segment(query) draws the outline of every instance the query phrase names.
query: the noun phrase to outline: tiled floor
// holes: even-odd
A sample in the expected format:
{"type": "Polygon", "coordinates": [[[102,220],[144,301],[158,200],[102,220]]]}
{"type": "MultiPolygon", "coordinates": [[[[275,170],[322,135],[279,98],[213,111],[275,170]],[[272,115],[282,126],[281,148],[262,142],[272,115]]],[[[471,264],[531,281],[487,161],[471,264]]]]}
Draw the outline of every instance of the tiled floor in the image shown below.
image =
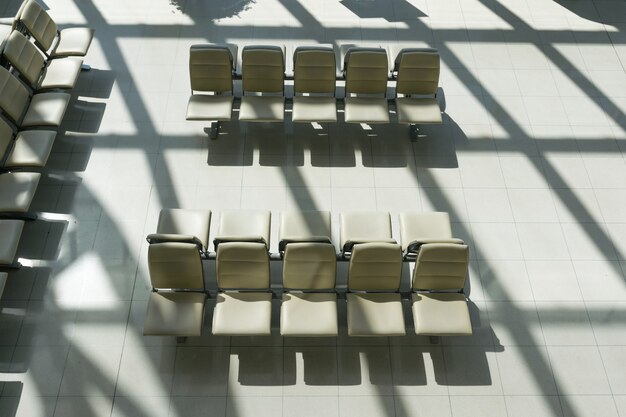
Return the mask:
{"type": "MultiPolygon", "coordinates": [[[[55,147],[34,205],[51,219],[27,224],[20,251],[24,263],[34,266],[10,274],[0,306],[0,415],[9,417],[192,416],[421,416],[626,417],[626,48],[626,5],[625,1],[477,0],[46,0],[51,13],[61,24],[88,25],[97,30],[87,61],[94,69],[81,75],[73,103],[55,147]],[[451,212],[454,233],[471,244],[470,293],[474,337],[445,339],[439,346],[417,337],[366,339],[340,337],[330,340],[288,340],[275,333],[269,338],[218,338],[208,335],[177,346],[173,339],[141,336],[149,289],[144,236],[154,228],[161,207],[228,209],[247,208],[333,210],[334,233],[341,210],[441,210],[451,212]],[[441,99],[446,124],[422,128],[418,142],[411,143],[405,125],[374,126],[371,130],[341,122],[316,129],[309,125],[226,123],[219,141],[208,141],[201,124],[183,120],[188,94],[187,53],[190,43],[215,42],[288,44],[319,43],[378,45],[398,42],[437,47],[442,54],[441,99]]],[[[19,0],[1,1],[0,16],[13,15],[19,0]]],[[[210,280],[214,265],[205,265],[210,280]]]]}

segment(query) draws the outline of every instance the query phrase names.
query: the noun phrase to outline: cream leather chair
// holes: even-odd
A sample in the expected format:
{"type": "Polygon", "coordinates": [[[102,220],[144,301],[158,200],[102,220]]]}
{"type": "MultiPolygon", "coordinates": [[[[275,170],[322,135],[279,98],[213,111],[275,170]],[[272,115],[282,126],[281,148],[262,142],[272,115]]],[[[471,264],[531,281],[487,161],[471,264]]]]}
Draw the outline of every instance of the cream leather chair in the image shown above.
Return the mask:
{"type": "Polygon", "coordinates": [[[370,124],[383,123],[389,123],[389,114],[386,94],[387,90],[388,64],[386,51],[382,48],[365,48],[355,47],[348,50],[344,59],[344,76],[346,81],[345,88],[345,122],[350,123],[366,123],[370,124]]]}
{"type": "Polygon", "coordinates": [[[24,224],[24,220],[12,219],[6,219],[0,218],[0,236],[3,236],[0,240],[0,267],[11,268],[17,268],[20,266],[15,259],[24,224]]]}
{"type": "Polygon", "coordinates": [[[364,211],[360,212],[346,212],[340,214],[340,242],[342,254],[344,257],[352,251],[352,247],[358,243],[378,242],[387,243],[397,243],[392,237],[391,219],[389,212],[369,211],[364,211]]]}
{"type": "Polygon", "coordinates": [[[13,31],[9,36],[4,46],[3,55],[11,65],[15,68],[34,91],[38,91],[54,89],[70,89],[74,87],[80,73],[83,60],[77,57],[68,57],[48,60],[47,62],[42,54],[23,34],[18,31],[13,31]]]}
{"type": "Polygon", "coordinates": [[[281,214],[279,251],[282,255],[287,244],[291,242],[308,242],[331,243],[331,215],[329,211],[286,211],[281,214]]]}
{"type": "Polygon", "coordinates": [[[441,110],[436,97],[438,86],[440,70],[440,57],[437,49],[404,48],[398,54],[394,66],[394,72],[397,78],[396,89],[396,106],[398,122],[406,124],[442,124],[441,110]],[[398,97],[399,93],[403,97],[398,97]]]}
{"type": "Polygon", "coordinates": [[[467,300],[463,292],[469,261],[468,248],[465,244],[445,243],[428,243],[422,245],[417,254],[412,283],[413,292],[412,297],[412,307],[416,334],[431,336],[460,336],[472,334],[472,329],[467,300]]]}
{"type": "Polygon", "coordinates": [[[282,298],[280,324],[280,331],[283,336],[334,336],[338,334],[336,296],[335,290],[336,272],[336,256],[334,247],[331,243],[308,242],[291,242],[285,246],[283,269],[283,286],[286,290],[282,298]]]}
{"type": "Polygon", "coordinates": [[[148,249],[148,264],[153,291],[150,295],[144,326],[144,335],[175,336],[179,337],[200,336],[202,332],[206,294],[203,273],[202,259],[196,245],[192,243],[172,242],[152,243],[148,249]]]}
{"type": "Polygon", "coordinates": [[[46,11],[34,0],[26,0],[16,16],[17,23],[25,29],[34,38],[35,44],[40,49],[48,56],[52,57],[75,56],[86,56],[94,35],[94,30],[89,28],[78,27],[59,30],[57,25],[46,11]]]}
{"type": "Polygon", "coordinates": [[[21,128],[38,127],[58,127],[62,121],[70,99],[70,95],[62,92],[52,92],[38,93],[31,96],[27,88],[12,74],[5,67],[0,67],[0,108],[11,120],[15,125],[21,128]]]}
{"type": "Polygon", "coordinates": [[[348,275],[347,312],[348,324],[348,335],[353,336],[397,336],[406,334],[401,297],[399,291],[402,269],[402,255],[400,245],[391,243],[360,243],[354,245],[350,259],[348,275]]]}
{"type": "MultiPolygon", "coordinates": [[[[191,46],[189,56],[189,69],[191,89],[192,94],[188,103],[186,120],[205,120],[214,121],[211,128],[211,137],[216,138],[219,132],[219,121],[230,121],[232,117],[233,93],[233,82],[234,64],[233,53],[228,46],[222,45],[201,44],[191,46]]],[[[235,46],[234,54],[238,53],[235,46]]]]}
{"type": "Polygon", "coordinates": [[[41,175],[42,174],[31,172],[12,172],[0,174],[0,218],[8,218],[35,219],[36,215],[29,213],[31,203],[35,194],[41,175]]]}
{"type": "Polygon", "coordinates": [[[264,210],[231,210],[221,212],[217,233],[214,238],[214,245],[216,252],[220,243],[225,242],[255,242],[264,243],[267,252],[270,246],[270,235],[271,215],[270,211],[264,210]]]}
{"type": "Polygon", "coordinates": [[[427,243],[445,243],[464,244],[463,240],[457,238],[453,238],[449,216],[447,212],[404,212],[399,214],[401,239],[402,248],[404,252],[405,258],[415,258],[420,246],[427,243]]]}
{"type": "Polygon", "coordinates": [[[337,118],[335,90],[336,80],[336,69],[335,54],[331,47],[298,47],[294,52],[294,92],[292,114],[292,122],[336,122],[337,118]]]}
{"type": "Polygon", "coordinates": [[[4,119],[0,118],[0,171],[5,170],[27,168],[42,168],[46,164],[56,137],[56,131],[40,130],[26,130],[15,133],[12,128],[4,119]]]}
{"type": "Polygon", "coordinates": [[[216,335],[240,336],[261,335],[269,335],[271,331],[271,303],[272,295],[269,289],[270,281],[269,256],[266,246],[262,243],[254,242],[223,242],[217,247],[216,266],[217,285],[220,291],[217,296],[213,317],[212,333],[216,335]]]}
{"type": "Polygon", "coordinates": [[[208,246],[211,218],[212,214],[210,210],[170,209],[162,209],[160,212],[157,226],[156,233],[148,235],[147,239],[149,243],[172,242],[179,242],[194,243],[203,254],[208,250],[208,246]]]}
{"type": "Polygon", "coordinates": [[[282,122],[284,118],[284,75],[285,71],[284,48],[276,46],[265,46],[256,45],[244,47],[242,53],[242,83],[243,93],[239,113],[239,120],[254,122],[282,122]]]}

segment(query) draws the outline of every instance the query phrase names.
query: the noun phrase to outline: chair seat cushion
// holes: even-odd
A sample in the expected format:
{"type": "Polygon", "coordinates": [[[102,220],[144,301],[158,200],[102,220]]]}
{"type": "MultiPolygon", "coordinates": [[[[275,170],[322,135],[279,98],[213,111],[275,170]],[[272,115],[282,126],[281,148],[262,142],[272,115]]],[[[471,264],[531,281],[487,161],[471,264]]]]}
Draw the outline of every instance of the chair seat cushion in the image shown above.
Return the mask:
{"type": "Polygon", "coordinates": [[[186,120],[200,120],[223,121],[229,121],[232,117],[232,112],[233,96],[229,95],[205,95],[195,94],[190,97],[187,108],[186,120]]]}
{"type": "Polygon", "coordinates": [[[38,185],[41,176],[39,173],[23,172],[13,172],[0,175],[0,212],[14,212],[23,213],[28,211],[38,185]]]}
{"type": "Polygon", "coordinates": [[[70,89],[74,87],[80,73],[83,60],[77,57],[65,57],[67,58],[52,59],[45,69],[45,75],[38,89],[52,89],[56,88],[65,89],[70,89]]]}
{"type": "Polygon", "coordinates": [[[48,126],[58,127],[62,121],[70,99],[70,95],[65,93],[50,92],[46,93],[35,94],[32,99],[24,119],[21,124],[21,127],[48,126]]]}
{"type": "Polygon", "coordinates": [[[416,241],[437,239],[443,240],[452,239],[451,225],[448,213],[444,212],[402,212],[399,216],[402,247],[404,251],[412,241],[416,241]]]}
{"type": "Polygon", "coordinates": [[[467,302],[464,295],[459,293],[414,293],[412,296],[413,303],[412,308],[415,326],[415,331],[417,335],[445,336],[472,335],[472,329],[467,302]]]}
{"type": "Polygon", "coordinates": [[[336,294],[332,293],[296,293],[292,292],[283,294],[281,309],[280,324],[280,331],[282,335],[287,336],[301,337],[312,336],[335,336],[338,334],[336,294]]]}
{"type": "Polygon", "coordinates": [[[348,334],[351,336],[397,336],[406,334],[404,319],[400,294],[392,293],[349,293],[347,296],[347,306],[348,334]]]}
{"type": "Polygon", "coordinates": [[[363,123],[374,124],[389,123],[389,115],[387,99],[386,98],[364,97],[345,97],[345,122],[350,123],[363,123]]]}
{"type": "Polygon", "coordinates": [[[53,52],[51,56],[85,56],[91,44],[94,34],[94,30],[89,28],[78,27],[76,28],[66,28],[61,30],[59,43],[53,52]]]}
{"type": "Polygon", "coordinates": [[[24,220],[10,219],[0,219],[0,236],[2,237],[0,240],[0,265],[7,265],[14,262],[24,223],[24,220]]]}
{"type": "Polygon", "coordinates": [[[336,122],[337,118],[336,101],[335,97],[322,97],[298,96],[293,98],[292,119],[293,122],[336,122]]]}
{"type": "Polygon", "coordinates": [[[0,299],[1,297],[5,287],[6,282],[8,275],[8,273],[4,272],[0,272],[0,299]]]}
{"type": "Polygon", "coordinates": [[[193,236],[200,240],[205,248],[207,248],[211,217],[211,210],[173,209],[162,209],[160,213],[156,233],[160,235],[182,235],[193,236]]]}
{"type": "Polygon", "coordinates": [[[411,124],[441,124],[442,122],[441,110],[436,99],[432,98],[416,98],[402,97],[396,99],[396,106],[398,121],[398,123],[411,124]]]}
{"type": "Polygon", "coordinates": [[[239,115],[239,120],[243,121],[260,122],[282,122],[284,119],[284,97],[280,96],[244,96],[241,100],[239,115]]]}
{"type": "Polygon", "coordinates": [[[362,243],[369,242],[395,242],[392,238],[391,218],[388,212],[367,211],[361,212],[347,212],[341,213],[340,224],[340,236],[341,248],[348,241],[358,242],[362,243]]]}
{"type": "Polygon", "coordinates": [[[28,130],[19,132],[16,138],[14,146],[5,163],[5,167],[42,167],[46,164],[56,137],[56,131],[38,130],[28,130]]]}
{"type": "Polygon", "coordinates": [[[280,234],[280,238],[295,241],[306,241],[310,239],[316,240],[323,237],[330,239],[331,229],[331,216],[329,211],[286,211],[281,214],[280,234]]]}
{"type": "Polygon", "coordinates": [[[204,316],[204,307],[206,296],[204,293],[181,292],[169,293],[158,293],[152,292],[149,299],[148,308],[144,324],[144,335],[181,336],[200,336],[201,334],[204,316]]]}
{"type": "Polygon", "coordinates": [[[216,299],[216,303],[213,315],[213,321],[212,332],[216,335],[228,335],[232,336],[245,335],[269,335],[271,330],[271,293],[219,293],[216,299]]]}
{"type": "Polygon", "coordinates": [[[266,210],[227,210],[221,212],[218,230],[215,237],[217,239],[236,241],[256,241],[260,239],[264,240],[269,247],[270,241],[271,212],[266,210]]]}

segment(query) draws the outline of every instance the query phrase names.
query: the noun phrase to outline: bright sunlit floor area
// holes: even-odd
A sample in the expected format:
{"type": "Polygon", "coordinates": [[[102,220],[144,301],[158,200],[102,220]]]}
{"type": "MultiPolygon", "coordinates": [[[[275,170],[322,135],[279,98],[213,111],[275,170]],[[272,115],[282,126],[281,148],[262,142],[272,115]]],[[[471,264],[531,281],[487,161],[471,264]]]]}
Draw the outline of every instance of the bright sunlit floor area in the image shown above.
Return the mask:
{"type": "MultiPolygon", "coordinates": [[[[97,32],[85,61],[93,69],[81,73],[31,208],[44,216],[25,225],[18,253],[23,268],[10,272],[0,302],[0,417],[119,417],[281,417],[626,417],[626,2],[617,0],[46,0],[40,2],[61,26],[90,26],[97,32]],[[275,300],[271,337],[212,337],[212,299],[207,304],[203,336],[178,343],[174,337],[143,337],[142,332],[150,289],[145,236],[154,231],[161,208],[197,208],[214,210],[214,227],[222,209],[270,209],[276,220],[283,210],[328,210],[332,212],[333,241],[338,242],[340,212],[358,210],[390,211],[396,237],[400,211],[448,211],[454,234],[470,246],[469,295],[473,337],[442,337],[438,344],[414,335],[410,307],[406,306],[406,337],[364,338],[346,336],[346,306],[339,304],[339,338],[282,338],[278,330],[279,300],[275,300]],[[283,123],[254,123],[224,122],[218,140],[208,139],[204,123],[184,120],[189,93],[188,52],[191,44],[207,42],[296,46],[318,44],[373,46],[398,44],[437,48],[442,57],[439,98],[444,124],[421,126],[413,142],[407,126],[395,123],[366,126],[344,123],[341,111],[336,124],[293,124],[288,112],[283,123]]],[[[21,0],[0,1],[0,17],[14,16],[21,0]]],[[[205,277],[214,289],[214,261],[205,261],[205,277]]],[[[272,263],[272,282],[281,282],[280,263],[272,263]]],[[[338,278],[345,283],[346,265],[340,264],[338,278]]],[[[274,229],[270,249],[276,253],[278,240],[274,229]]]]}

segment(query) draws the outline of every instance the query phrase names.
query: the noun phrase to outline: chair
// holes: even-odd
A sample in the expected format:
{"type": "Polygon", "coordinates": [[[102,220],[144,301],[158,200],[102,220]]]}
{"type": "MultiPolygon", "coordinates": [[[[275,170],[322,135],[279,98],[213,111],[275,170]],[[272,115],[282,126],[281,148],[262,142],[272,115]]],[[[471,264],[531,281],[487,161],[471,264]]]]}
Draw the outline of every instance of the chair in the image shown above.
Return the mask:
{"type": "Polygon", "coordinates": [[[0,67],[0,108],[11,120],[15,125],[22,129],[32,127],[58,127],[62,121],[70,99],[70,95],[62,92],[52,92],[38,93],[31,96],[27,88],[12,74],[5,67],[0,67]]]}
{"type": "Polygon", "coordinates": [[[157,226],[156,233],[148,235],[147,239],[149,243],[170,242],[183,242],[192,243],[196,245],[201,252],[207,253],[211,218],[211,210],[168,209],[162,209],[160,212],[157,226]]]}
{"type": "Polygon", "coordinates": [[[26,0],[16,16],[18,27],[22,27],[33,37],[36,46],[42,50],[48,57],[77,56],[86,56],[94,35],[94,30],[89,28],[76,27],[59,30],[56,24],[45,10],[34,0],[26,0]]]}
{"type": "Polygon", "coordinates": [[[3,55],[11,65],[15,68],[34,91],[40,91],[54,89],[70,89],[74,87],[80,73],[83,60],[77,57],[67,57],[63,58],[46,60],[42,54],[23,34],[18,31],[13,31],[9,36],[4,46],[3,55]]]}
{"type": "Polygon", "coordinates": [[[20,267],[19,263],[15,259],[24,224],[24,220],[12,219],[6,219],[0,218],[0,236],[3,236],[0,240],[0,267],[7,268],[18,268],[20,267]]]}
{"type": "Polygon", "coordinates": [[[351,212],[341,213],[340,218],[340,242],[342,254],[344,257],[352,251],[352,247],[358,243],[376,242],[383,243],[397,243],[392,237],[391,220],[389,212],[367,211],[360,212],[351,212]]]}
{"type": "Polygon", "coordinates": [[[353,336],[397,336],[406,334],[401,297],[399,291],[402,269],[402,255],[400,245],[391,243],[360,243],[354,245],[350,259],[348,275],[347,312],[348,324],[348,335],[353,336]]]}
{"type": "Polygon", "coordinates": [[[336,71],[335,54],[331,47],[298,47],[294,52],[294,91],[292,117],[292,122],[336,122],[337,118],[335,93],[336,71]]]}
{"type": "Polygon", "coordinates": [[[36,215],[29,213],[31,203],[35,194],[41,175],[40,173],[26,172],[12,172],[0,174],[0,218],[36,219],[36,215]]]}
{"type": "Polygon", "coordinates": [[[414,318],[416,335],[439,336],[466,336],[472,334],[472,327],[466,298],[463,292],[469,259],[469,251],[467,245],[452,243],[428,243],[422,245],[418,250],[412,281],[412,310],[414,318]]]}
{"type": "Polygon", "coordinates": [[[239,120],[254,122],[282,122],[284,118],[284,75],[285,71],[284,48],[276,46],[244,46],[242,53],[242,86],[244,95],[241,100],[239,115],[239,120]],[[246,93],[275,94],[273,95],[246,95],[246,93]]]}
{"type": "Polygon", "coordinates": [[[8,273],[4,272],[0,272],[0,299],[2,295],[5,287],[5,286],[8,275],[8,273]]]}
{"type": "Polygon", "coordinates": [[[217,233],[214,239],[214,246],[216,253],[221,242],[258,242],[264,244],[267,250],[269,250],[270,240],[270,235],[271,213],[265,210],[233,210],[221,212],[217,233]]]}
{"type": "Polygon", "coordinates": [[[394,66],[397,80],[396,87],[396,105],[398,122],[405,124],[442,124],[441,108],[436,98],[440,71],[440,57],[437,49],[405,48],[398,53],[394,66]],[[404,96],[398,98],[398,93],[404,96]]]}
{"type": "Polygon", "coordinates": [[[346,81],[345,90],[346,94],[345,101],[345,122],[350,123],[367,123],[371,124],[382,123],[389,123],[389,114],[386,96],[388,71],[388,64],[386,51],[382,48],[368,48],[354,47],[347,50],[344,62],[344,76],[346,81]]]}
{"type": "Polygon", "coordinates": [[[291,242],[308,242],[331,243],[330,234],[331,236],[331,216],[329,211],[290,211],[281,213],[279,252],[283,255],[286,245],[291,242]]]}
{"type": "Polygon", "coordinates": [[[216,269],[217,285],[219,290],[213,315],[212,331],[214,335],[242,336],[259,335],[269,335],[271,331],[271,303],[272,295],[269,289],[270,281],[269,256],[265,244],[258,242],[240,242],[232,241],[222,243],[217,247],[216,262],[216,269]]]}
{"type": "Polygon", "coordinates": [[[400,224],[401,242],[405,258],[415,258],[420,246],[426,243],[449,243],[464,244],[463,240],[452,237],[451,225],[448,213],[444,212],[429,212],[425,213],[413,212],[404,212],[399,215],[400,224]]]}
{"type": "Polygon", "coordinates": [[[45,166],[49,156],[56,137],[56,132],[47,130],[28,130],[15,133],[10,125],[4,119],[0,118],[0,171],[28,168],[41,168],[45,166]]]}
{"type": "Polygon", "coordinates": [[[203,44],[190,46],[189,65],[189,71],[192,94],[188,103],[186,120],[207,120],[214,121],[211,128],[211,137],[216,138],[219,132],[219,122],[231,120],[233,100],[233,79],[234,65],[233,54],[228,46],[203,44]]]}
{"type": "Polygon", "coordinates": [[[335,290],[336,272],[336,256],[334,247],[331,243],[309,242],[291,242],[285,246],[283,269],[283,286],[286,290],[282,297],[280,324],[280,331],[283,336],[334,336],[338,334],[336,296],[335,290]]]}
{"type": "Polygon", "coordinates": [[[153,289],[148,302],[148,307],[144,324],[144,335],[177,336],[177,337],[200,336],[202,332],[206,294],[201,256],[196,245],[192,243],[174,242],[163,242],[148,245],[148,261],[150,277],[153,289]]]}

